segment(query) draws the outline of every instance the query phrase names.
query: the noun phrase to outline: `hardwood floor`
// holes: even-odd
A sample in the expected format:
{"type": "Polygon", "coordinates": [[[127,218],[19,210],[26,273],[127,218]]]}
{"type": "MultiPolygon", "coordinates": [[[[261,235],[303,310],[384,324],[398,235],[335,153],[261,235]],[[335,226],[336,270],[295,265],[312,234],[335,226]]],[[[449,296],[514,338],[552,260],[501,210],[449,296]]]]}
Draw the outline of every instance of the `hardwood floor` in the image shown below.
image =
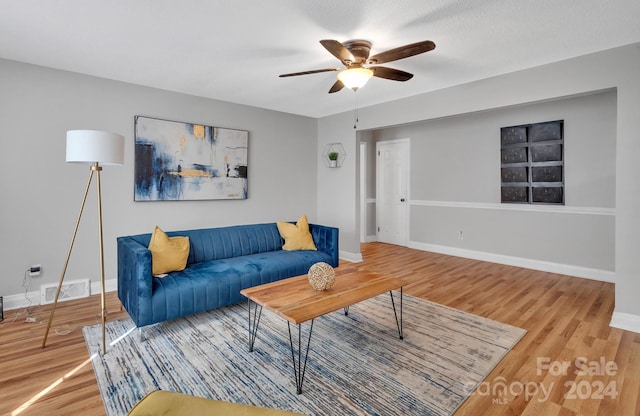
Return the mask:
{"type": "MultiPolygon", "coordinates": [[[[35,307],[29,316],[36,319],[37,323],[25,323],[25,310],[5,311],[5,319],[0,325],[0,415],[105,415],[104,409],[82,333],[82,327],[100,322],[100,297],[95,295],[88,298],[58,303],[46,347],[42,350],[42,342],[50,311],[50,305],[35,307]]],[[[109,292],[107,298],[108,321],[126,317],[126,312],[120,312],[120,305],[115,292],[109,292]]]]}
{"type": "MultiPolygon", "coordinates": [[[[632,416],[640,414],[640,334],[608,327],[614,305],[614,284],[453,257],[379,243],[367,243],[362,246],[363,262],[355,264],[344,262],[340,268],[362,268],[405,278],[411,282],[405,293],[526,329],[528,333],[493,371],[479,388],[456,412],[456,416],[537,415],[613,415],[632,416]]],[[[48,317],[49,306],[35,307],[31,315],[38,319],[39,323],[24,323],[25,311],[6,311],[0,330],[0,415],[104,415],[104,409],[80,328],[99,322],[99,296],[92,297],[59,304],[46,348],[41,348],[42,338],[48,317]]],[[[112,292],[107,295],[108,320],[117,320],[127,315],[121,310],[116,294],[112,292]]]]}

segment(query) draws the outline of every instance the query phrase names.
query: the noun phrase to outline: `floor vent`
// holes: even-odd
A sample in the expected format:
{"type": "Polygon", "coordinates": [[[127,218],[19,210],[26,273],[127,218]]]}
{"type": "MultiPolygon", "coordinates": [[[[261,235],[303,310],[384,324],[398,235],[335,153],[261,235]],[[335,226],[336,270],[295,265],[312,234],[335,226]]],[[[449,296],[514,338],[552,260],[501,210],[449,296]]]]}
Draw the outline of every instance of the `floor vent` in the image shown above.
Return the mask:
{"type": "MultiPolygon", "coordinates": [[[[73,281],[63,282],[58,300],[58,301],[62,301],[86,297],[90,295],[90,279],[82,279],[73,281]]],[[[50,304],[54,302],[58,284],[46,284],[41,286],[41,304],[50,304]]]]}

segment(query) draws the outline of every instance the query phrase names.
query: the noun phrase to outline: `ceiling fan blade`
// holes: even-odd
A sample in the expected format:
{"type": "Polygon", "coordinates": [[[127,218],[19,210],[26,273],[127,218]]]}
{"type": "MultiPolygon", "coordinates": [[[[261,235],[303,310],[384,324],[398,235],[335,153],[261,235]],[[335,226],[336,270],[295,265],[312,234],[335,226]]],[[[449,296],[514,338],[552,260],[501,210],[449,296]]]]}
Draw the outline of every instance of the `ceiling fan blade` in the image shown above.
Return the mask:
{"type": "Polygon", "coordinates": [[[403,71],[391,68],[385,67],[376,66],[368,68],[373,71],[373,76],[386,79],[404,82],[412,78],[413,74],[403,71]]]}
{"type": "Polygon", "coordinates": [[[355,62],[355,58],[353,55],[343,44],[336,40],[327,39],[325,40],[320,40],[320,43],[333,55],[346,65],[355,62]]]}
{"type": "Polygon", "coordinates": [[[292,73],[282,74],[278,76],[280,77],[287,77],[303,75],[319,73],[326,72],[338,71],[341,69],[331,68],[325,68],[327,69],[322,69],[306,71],[292,73]]]}
{"type": "Polygon", "coordinates": [[[329,93],[334,93],[340,91],[343,87],[344,89],[344,85],[341,80],[337,80],[333,85],[329,91],[329,93]]]}
{"type": "Polygon", "coordinates": [[[433,50],[435,46],[434,42],[428,40],[426,41],[418,42],[396,48],[374,55],[367,60],[367,63],[372,64],[380,64],[406,58],[433,50]]]}

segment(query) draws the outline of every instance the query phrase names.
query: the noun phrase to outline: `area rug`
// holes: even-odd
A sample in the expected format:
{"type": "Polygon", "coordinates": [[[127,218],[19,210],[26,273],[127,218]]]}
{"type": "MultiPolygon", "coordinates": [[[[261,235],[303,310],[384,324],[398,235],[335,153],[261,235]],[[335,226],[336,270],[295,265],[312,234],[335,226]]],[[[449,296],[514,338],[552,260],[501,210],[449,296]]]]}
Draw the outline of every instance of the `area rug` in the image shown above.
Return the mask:
{"type": "MultiPolygon", "coordinates": [[[[127,319],[107,323],[108,353],[101,355],[101,325],[85,327],[83,331],[108,416],[125,415],[145,394],[157,389],[172,391],[233,402],[281,409],[314,415],[451,415],[484,379],[526,332],[521,329],[413,297],[405,295],[403,307],[403,341],[399,337],[389,295],[385,294],[350,307],[348,316],[338,311],[315,320],[302,395],[297,395],[286,321],[265,309],[262,314],[254,352],[248,352],[248,312],[246,303],[230,306],[145,328],[141,337],[131,320],[127,319]]],[[[303,325],[303,336],[309,326],[303,325]]]]}

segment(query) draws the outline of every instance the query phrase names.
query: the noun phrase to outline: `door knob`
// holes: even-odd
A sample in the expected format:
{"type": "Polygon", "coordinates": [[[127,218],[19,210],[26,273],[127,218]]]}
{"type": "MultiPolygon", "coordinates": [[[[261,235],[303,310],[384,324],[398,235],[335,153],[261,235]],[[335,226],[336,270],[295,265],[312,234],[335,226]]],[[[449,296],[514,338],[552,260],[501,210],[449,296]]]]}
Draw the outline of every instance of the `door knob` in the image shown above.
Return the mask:
{"type": "Polygon", "coordinates": [[[400,202],[401,200],[401,202],[405,202],[405,198],[401,198],[400,202]]]}

